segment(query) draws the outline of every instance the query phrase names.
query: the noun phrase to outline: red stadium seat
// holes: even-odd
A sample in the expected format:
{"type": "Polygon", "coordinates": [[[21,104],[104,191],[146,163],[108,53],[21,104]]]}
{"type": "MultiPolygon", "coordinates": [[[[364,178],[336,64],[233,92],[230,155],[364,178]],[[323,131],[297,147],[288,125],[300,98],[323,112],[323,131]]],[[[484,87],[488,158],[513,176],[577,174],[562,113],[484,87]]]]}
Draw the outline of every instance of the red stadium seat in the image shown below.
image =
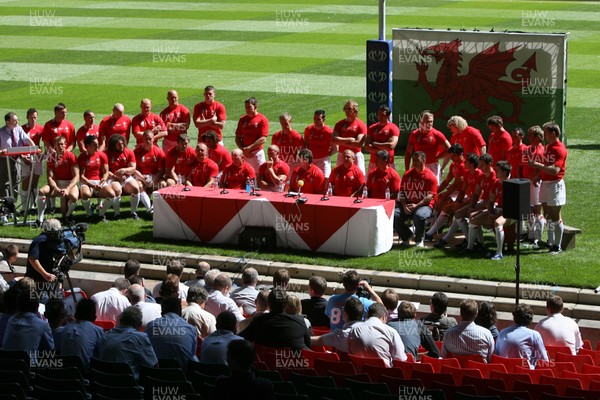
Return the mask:
{"type": "Polygon", "coordinates": [[[552,369],[544,368],[531,369],[527,367],[528,368],[519,367],[515,367],[514,373],[522,373],[530,375],[532,383],[536,384],[539,383],[540,377],[543,375],[554,376],[554,373],[552,369]]]}
{"type": "Polygon", "coordinates": [[[439,373],[442,369],[442,365],[446,365],[457,368],[460,368],[460,365],[457,359],[453,358],[438,358],[430,357],[426,355],[422,355],[421,362],[424,363],[431,364],[435,372],[439,373]]]}
{"type": "Polygon", "coordinates": [[[490,378],[491,372],[496,371],[507,373],[507,369],[505,365],[501,363],[485,363],[469,360],[466,364],[466,368],[475,368],[480,370],[484,378],[490,378]]]}
{"type": "Polygon", "coordinates": [[[503,357],[493,354],[491,360],[492,363],[499,363],[504,364],[508,373],[513,372],[515,366],[525,367],[529,367],[529,364],[527,360],[523,358],[511,358],[503,357]]]}

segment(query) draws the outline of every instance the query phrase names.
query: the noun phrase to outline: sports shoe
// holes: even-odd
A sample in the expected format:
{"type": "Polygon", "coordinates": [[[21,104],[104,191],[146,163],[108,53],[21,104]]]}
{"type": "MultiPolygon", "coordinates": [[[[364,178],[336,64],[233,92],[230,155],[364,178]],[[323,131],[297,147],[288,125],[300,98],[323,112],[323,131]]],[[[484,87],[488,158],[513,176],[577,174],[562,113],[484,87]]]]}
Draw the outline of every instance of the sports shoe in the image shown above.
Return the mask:
{"type": "Polygon", "coordinates": [[[503,255],[501,254],[495,254],[494,256],[490,258],[491,259],[489,260],[498,261],[503,259],[503,255]]]}
{"type": "Polygon", "coordinates": [[[131,216],[133,220],[137,220],[136,221],[140,219],[140,218],[136,212],[131,212],[131,216]]]}
{"type": "Polygon", "coordinates": [[[445,248],[448,243],[447,241],[442,238],[438,242],[433,245],[433,247],[438,248],[445,248]]]}
{"type": "Polygon", "coordinates": [[[410,239],[406,240],[401,241],[400,246],[406,247],[410,246],[410,239]]]}
{"type": "Polygon", "coordinates": [[[99,216],[99,222],[106,223],[108,222],[108,220],[106,216],[107,215],[101,215],[103,216],[99,216]]]}
{"type": "Polygon", "coordinates": [[[560,254],[562,251],[563,250],[559,247],[560,246],[554,245],[549,248],[549,254],[556,255],[556,254],[560,254]]]}
{"type": "Polygon", "coordinates": [[[432,242],[433,240],[433,235],[431,235],[425,234],[424,237],[424,241],[428,242],[432,242]]]}
{"type": "Polygon", "coordinates": [[[424,242],[422,239],[420,242],[419,240],[416,244],[416,247],[423,248],[425,247],[424,242]]]}
{"type": "Polygon", "coordinates": [[[120,213],[115,213],[114,215],[113,213],[113,218],[111,219],[116,220],[120,218],[120,213]]]}

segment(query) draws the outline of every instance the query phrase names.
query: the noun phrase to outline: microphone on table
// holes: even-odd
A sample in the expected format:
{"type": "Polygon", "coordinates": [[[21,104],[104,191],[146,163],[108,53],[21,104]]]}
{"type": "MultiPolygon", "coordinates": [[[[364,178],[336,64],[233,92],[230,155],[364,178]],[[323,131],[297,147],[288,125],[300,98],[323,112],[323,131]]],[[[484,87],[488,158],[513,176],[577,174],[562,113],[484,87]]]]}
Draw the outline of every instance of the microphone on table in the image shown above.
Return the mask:
{"type": "Polygon", "coordinates": [[[297,203],[301,203],[302,204],[307,202],[307,198],[303,197],[302,198],[301,190],[304,185],[304,181],[302,180],[298,180],[297,185],[298,183],[298,197],[296,201],[297,203]]]}
{"type": "Polygon", "coordinates": [[[229,176],[229,174],[228,173],[225,177],[225,179],[223,181],[223,187],[221,191],[220,192],[221,195],[230,193],[226,190],[227,186],[227,180],[226,180],[229,176]]]}
{"type": "Polygon", "coordinates": [[[366,184],[362,184],[355,193],[356,195],[356,197],[353,203],[355,204],[362,203],[362,199],[360,198],[362,191],[363,191],[366,184]]]}

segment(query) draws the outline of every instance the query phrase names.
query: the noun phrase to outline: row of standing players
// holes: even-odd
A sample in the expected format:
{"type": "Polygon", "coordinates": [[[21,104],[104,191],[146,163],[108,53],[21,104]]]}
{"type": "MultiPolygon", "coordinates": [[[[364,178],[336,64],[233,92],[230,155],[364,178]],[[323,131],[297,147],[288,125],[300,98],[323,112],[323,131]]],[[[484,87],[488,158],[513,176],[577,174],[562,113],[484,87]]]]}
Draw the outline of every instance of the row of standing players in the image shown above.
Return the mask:
{"type": "MultiPolygon", "coordinates": [[[[112,203],[118,217],[121,193],[131,194],[132,218],[137,219],[137,210],[140,200],[151,212],[152,208],[148,193],[155,189],[179,183],[201,186],[214,186],[217,179],[222,187],[241,188],[249,178],[266,190],[287,190],[348,196],[358,195],[360,190],[375,198],[398,198],[396,229],[405,243],[413,234],[403,223],[408,217],[414,219],[416,244],[430,238],[453,214],[460,228],[473,217],[481,224],[488,222],[498,225],[492,216],[502,209],[497,195],[491,208],[486,200],[494,182],[485,187],[479,177],[470,185],[463,157],[453,158],[456,150],[449,151],[452,144],[461,145],[463,154],[473,153],[478,156],[488,153],[491,158],[476,162],[491,165],[491,174],[495,175],[493,160],[506,160],[511,164],[509,176],[529,178],[532,182],[532,215],[530,231],[538,241],[545,222],[541,211],[543,202],[548,223],[562,224],[560,209],[565,202],[563,175],[565,170],[566,150],[560,141],[560,127],[551,123],[529,129],[529,146],[523,144],[524,132],[518,128],[511,134],[504,129],[502,119],[496,115],[487,120],[491,133],[487,145],[478,129],[471,127],[461,116],[453,116],[447,124],[452,134],[449,140],[433,126],[433,113],[425,111],[421,113],[419,127],[410,134],[405,155],[406,178],[401,181],[394,165],[394,150],[400,133],[397,126],[390,121],[391,110],[385,106],[378,108],[378,122],[368,127],[358,118],[358,104],[351,99],[344,104],[345,118],[337,122],[333,129],[325,125],[325,110],[316,110],[313,123],[306,128],[303,137],[291,127],[291,116],[284,112],[279,119],[282,129],[274,134],[265,159],[263,148],[269,134],[268,119],[258,112],[258,101],[252,97],[245,101],[245,114],[239,119],[235,135],[236,149],[230,153],[222,144],[221,132],[227,119],[224,105],[215,100],[215,88],[207,86],[204,93],[205,101],[194,106],[193,121],[198,129],[199,139],[196,150],[190,147],[187,132],[191,121],[189,110],[178,102],[178,94],[173,89],[167,93],[168,106],[158,115],[152,113],[150,99],[142,99],[140,113],[130,121],[121,104],[116,104],[111,114],[95,125],[93,111],[84,112],[85,124],[75,133],[73,124],[66,120],[67,107],[59,103],[55,108],[55,117],[42,127],[36,124],[37,111],[29,109],[27,124],[23,125],[23,144],[27,137],[37,145],[42,139],[47,150],[49,184],[40,189],[37,204],[44,204],[46,195],[64,197],[63,212],[67,218],[73,212],[77,199],[81,197],[88,216],[93,214],[89,198],[99,196],[99,218],[105,220],[105,213],[112,203]],[[438,217],[433,229],[424,235],[419,229],[426,210],[435,211],[438,217]],[[548,201],[541,201],[538,196],[541,181],[553,182],[552,190],[559,194],[548,201]],[[79,161],[67,155],[76,145],[80,150],[79,161]],[[371,154],[367,176],[362,148],[371,154]],[[452,163],[445,180],[440,182],[443,169],[451,159],[452,163]],[[133,151],[127,148],[131,132],[137,144],[133,151]],[[338,152],[337,168],[331,169],[331,157],[338,152]],[[478,215],[482,209],[495,212],[478,215]],[[162,138],[162,150],[155,145],[162,138]],[[435,181],[424,170],[432,171],[435,181]],[[64,137],[64,152],[59,144],[64,137]],[[549,146],[543,147],[542,136],[549,146]],[[81,180],[81,191],[76,185],[81,180]]],[[[22,168],[24,195],[28,186],[29,171],[27,159],[23,159],[22,168]]],[[[33,176],[36,181],[41,174],[41,163],[37,163],[33,176]]],[[[19,126],[14,113],[6,123],[19,126]]],[[[45,207],[38,207],[38,221],[42,220],[45,207]]],[[[549,240],[551,245],[560,247],[560,239],[549,240]]],[[[447,234],[439,243],[447,243],[447,234]]]]}

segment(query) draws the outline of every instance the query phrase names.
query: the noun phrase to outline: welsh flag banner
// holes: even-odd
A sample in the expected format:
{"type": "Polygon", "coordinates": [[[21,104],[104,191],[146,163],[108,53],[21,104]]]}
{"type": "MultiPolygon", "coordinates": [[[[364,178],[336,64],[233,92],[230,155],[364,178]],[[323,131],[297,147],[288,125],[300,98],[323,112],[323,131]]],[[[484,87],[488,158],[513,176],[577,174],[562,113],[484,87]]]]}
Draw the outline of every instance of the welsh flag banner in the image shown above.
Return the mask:
{"type": "Polygon", "coordinates": [[[418,117],[422,110],[431,110],[435,116],[434,127],[450,136],[446,123],[452,115],[462,115],[470,125],[480,129],[485,138],[490,134],[485,122],[491,115],[499,115],[503,118],[505,127],[509,131],[517,127],[528,128],[554,119],[564,129],[566,97],[567,34],[506,33],[426,30],[416,29],[393,29],[393,120],[399,125],[401,132],[400,146],[406,146],[408,134],[418,127],[418,117]]]}

